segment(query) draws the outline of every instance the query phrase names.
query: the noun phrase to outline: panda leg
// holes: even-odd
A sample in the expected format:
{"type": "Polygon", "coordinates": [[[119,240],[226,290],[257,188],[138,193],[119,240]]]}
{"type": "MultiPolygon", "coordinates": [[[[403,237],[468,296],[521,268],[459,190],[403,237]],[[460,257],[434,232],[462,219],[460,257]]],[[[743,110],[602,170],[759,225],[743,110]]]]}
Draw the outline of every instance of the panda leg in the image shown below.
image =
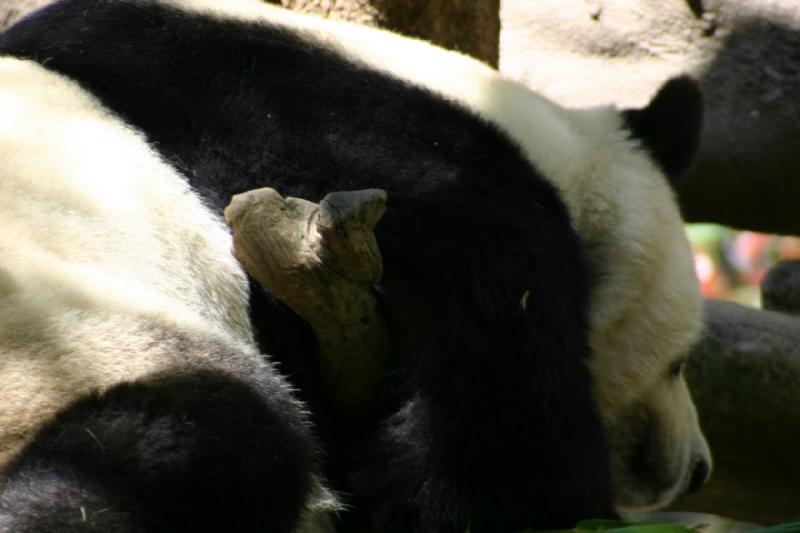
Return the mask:
{"type": "Polygon", "coordinates": [[[104,393],[84,397],[65,409],[29,443],[10,469],[7,483],[0,495],[0,530],[17,533],[138,532],[290,532],[296,527],[310,491],[315,489],[313,442],[291,399],[267,397],[248,385],[221,372],[193,371],[181,374],[161,375],[115,386],[104,393]],[[287,412],[286,405],[295,407],[295,412],[287,412]]]}

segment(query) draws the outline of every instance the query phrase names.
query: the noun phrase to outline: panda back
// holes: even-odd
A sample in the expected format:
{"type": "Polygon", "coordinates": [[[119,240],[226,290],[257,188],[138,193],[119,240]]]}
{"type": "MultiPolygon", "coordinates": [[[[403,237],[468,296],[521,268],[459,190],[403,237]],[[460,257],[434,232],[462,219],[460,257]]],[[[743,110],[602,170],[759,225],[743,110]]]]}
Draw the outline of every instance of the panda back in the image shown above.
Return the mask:
{"type": "Polygon", "coordinates": [[[83,301],[87,307],[92,305],[194,322],[247,343],[251,337],[246,316],[245,277],[230,253],[231,239],[221,220],[207,209],[182,178],[160,159],[137,132],[126,126],[76,84],[30,62],[4,58],[0,62],[0,102],[4,119],[0,125],[0,160],[3,174],[0,183],[0,218],[6,230],[0,238],[1,265],[7,272],[5,283],[23,288],[32,307],[45,299],[83,301]]]}

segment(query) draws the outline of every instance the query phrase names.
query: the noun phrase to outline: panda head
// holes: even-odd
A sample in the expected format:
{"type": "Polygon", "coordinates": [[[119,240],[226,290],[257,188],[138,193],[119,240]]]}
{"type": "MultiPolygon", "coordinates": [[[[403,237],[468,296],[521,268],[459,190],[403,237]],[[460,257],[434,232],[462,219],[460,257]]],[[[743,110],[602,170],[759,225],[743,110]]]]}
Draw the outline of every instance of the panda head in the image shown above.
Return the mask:
{"type": "Polygon", "coordinates": [[[702,304],[691,253],[671,186],[690,165],[698,147],[702,114],[702,99],[697,85],[689,78],[676,78],[666,83],[645,108],[620,111],[609,107],[572,112],[573,123],[588,141],[583,171],[588,177],[578,185],[565,188],[565,197],[587,248],[596,279],[592,291],[590,368],[594,378],[594,395],[606,427],[611,449],[613,483],[618,511],[650,510],[664,506],[677,497],[699,488],[709,476],[712,461],[682,371],[690,348],[698,338],[701,327],[702,304]]]}

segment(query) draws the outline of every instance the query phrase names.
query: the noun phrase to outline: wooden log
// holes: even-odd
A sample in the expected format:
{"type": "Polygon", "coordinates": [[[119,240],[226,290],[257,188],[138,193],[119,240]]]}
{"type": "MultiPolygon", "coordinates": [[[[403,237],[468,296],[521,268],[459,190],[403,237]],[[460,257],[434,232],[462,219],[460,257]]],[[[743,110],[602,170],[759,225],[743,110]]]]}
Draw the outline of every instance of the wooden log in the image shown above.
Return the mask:
{"type": "Polygon", "coordinates": [[[332,397],[343,408],[357,408],[373,396],[375,382],[388,349],[386,328],[378,312],[373,288],[382,276],[382,261],[373,229],[385,210],[385,191],[375,190],[330,193],[318,204],[296,198],[283,198],[274,189],[262,188],[234,196],[224,215],[234,233],[234,253],[247,271],[268,291],[291,308],[311,325],[320,347],[321,370],[332,397]]]}

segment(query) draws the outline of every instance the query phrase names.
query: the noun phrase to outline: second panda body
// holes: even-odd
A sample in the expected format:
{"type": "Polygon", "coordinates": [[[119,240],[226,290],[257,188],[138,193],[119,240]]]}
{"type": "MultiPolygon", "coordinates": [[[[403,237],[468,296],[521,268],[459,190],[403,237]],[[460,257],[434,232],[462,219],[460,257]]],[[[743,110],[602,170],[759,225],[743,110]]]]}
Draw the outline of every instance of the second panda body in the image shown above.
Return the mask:
{"type": "Polygon", "coordinates": [[[231,240],[222,222],[136,132],[117,119],[77,85],[31,62],[2,57],[0,64],[0,223],[4,230],[0,238],[0,452],[0,531],[27,533],[182,531],[272,531],[317,533],[326,529],[325,509],[336,507],[319,483],[315,442],[305,413],[275,369],[255,348],[247,315],[246,277],[230,254],[231,240]]]}
{"type": "MultiPolygon", "coordinates": [[[[685,385],[660,378],[698,332],[699,306],[688,255],[675,206],[660,167],[675,175],[686,163],[692,138],[653,157],[630,137],[634,129],[617,110],[566,111],[467,58],[386,33],[294,15],[255,1],[215,2],[64,0],[16,25],[0,38],[0,52],[31,59],[80,84],[123,120],[144,133],[149,144],[219,212],[233,194],[264,185],[314,202],[331,191],[378,188],[388,191],[387,212],[376,229],[386,271],[377,292],[394,348],[383,376],[384,390],[373,411],[356,419],[330,409],[316,379],[314,338],[299,320],[253,286],[250,315],[260,346],[280,360],[312,407],[329,448],[329,469],[355,508],[350,527],[382,531],[508,532],[528,527],[571,527],[579,518],[614,516],[615,496],[656,472],[659,484],[639,502],[633,489],[624,494],[623,505],[642,506],[661,504],[686,488],[688,476],[705,452],[685,385]],[[647,420],[648,460],[637,462],[626,440],[609,454],[608,431],[647,420]],[[663,302],[658,313],[642,303],[663,302]],[[646,276],[652,255],[658,262],[646,276]]],[[[676,102],[693,105],[693,91],[678,83],[676,102]]],[[[649,142],[649,123],[635,131],[649,142]]]]}

